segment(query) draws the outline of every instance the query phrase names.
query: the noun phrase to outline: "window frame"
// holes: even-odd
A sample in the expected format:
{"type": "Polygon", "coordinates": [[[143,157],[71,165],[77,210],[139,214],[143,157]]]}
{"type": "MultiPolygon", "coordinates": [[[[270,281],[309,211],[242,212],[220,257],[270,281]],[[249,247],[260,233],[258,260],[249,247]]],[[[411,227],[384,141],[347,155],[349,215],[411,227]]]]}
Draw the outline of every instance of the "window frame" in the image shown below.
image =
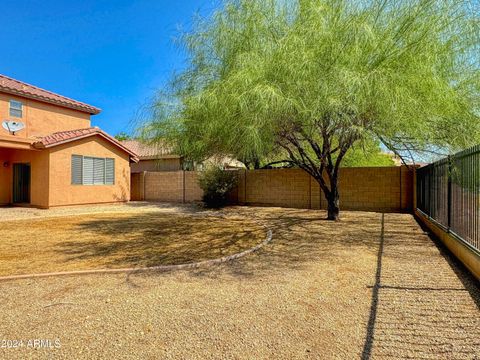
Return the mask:
{"type": "Polygon", "coordinates": [[[23,104],[22,102],[18,100],[10,99],[9,102],[9,116],[12,117],[19,118],[23,118],[23,104]],[[19,112],[20,115],[16,114],[15,113],[15,112],[19,112]]]}
{"type": "Polygon", "coordinates": [[[110,186],[115,185],[116,178],[115,175],[115,158],[103,157],[88,156],[84,155],[72,154],[70,163],[71,167],[71,185],[96,186],[110,186]],[[81,167],[81,174],[79,174],[79,178],[81,178],[81,182],[73,181],[75,180],[74,167],[73,169],[74,158],[81,159],[80,169],[81,167]],[[95,164],[98,164],[99,160],[103,162],[103,182],[96,181],[96,175],[99,176],[95,172],[95,164]],[[93,167],[91,177],[92,182],[86,182],[85,159],[89,159],[93,167]],[[110,160],[113,165],[111,177],[108,176],[107,169],[107,164],[110,160]]]}

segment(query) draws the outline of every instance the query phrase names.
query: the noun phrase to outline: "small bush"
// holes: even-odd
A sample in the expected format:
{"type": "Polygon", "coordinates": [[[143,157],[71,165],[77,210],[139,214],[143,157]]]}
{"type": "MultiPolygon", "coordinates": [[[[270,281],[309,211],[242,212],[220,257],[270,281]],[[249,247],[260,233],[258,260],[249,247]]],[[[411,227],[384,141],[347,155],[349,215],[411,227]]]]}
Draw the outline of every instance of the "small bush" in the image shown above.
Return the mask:
{"type": "Polygon", "coordinates": [[[223,170],[217,167],[211,167],[202,172],[198,181],[200,186],[204,192],[202,199],[205,205],[212,208],[218,208],[226,205],[228,193],[234,189],[237,184],[237,177],[236,172],[223,170]]]}

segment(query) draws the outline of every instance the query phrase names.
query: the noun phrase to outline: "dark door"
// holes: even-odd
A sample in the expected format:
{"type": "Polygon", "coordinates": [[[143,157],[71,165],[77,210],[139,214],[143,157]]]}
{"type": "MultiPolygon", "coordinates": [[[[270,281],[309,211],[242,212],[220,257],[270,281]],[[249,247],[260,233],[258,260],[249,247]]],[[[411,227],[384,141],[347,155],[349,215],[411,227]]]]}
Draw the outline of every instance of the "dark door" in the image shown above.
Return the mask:
{"type": "Polygon", "coordinates": [[[13,164],[13,203],[30,203],[30,164],[13,164]]]}

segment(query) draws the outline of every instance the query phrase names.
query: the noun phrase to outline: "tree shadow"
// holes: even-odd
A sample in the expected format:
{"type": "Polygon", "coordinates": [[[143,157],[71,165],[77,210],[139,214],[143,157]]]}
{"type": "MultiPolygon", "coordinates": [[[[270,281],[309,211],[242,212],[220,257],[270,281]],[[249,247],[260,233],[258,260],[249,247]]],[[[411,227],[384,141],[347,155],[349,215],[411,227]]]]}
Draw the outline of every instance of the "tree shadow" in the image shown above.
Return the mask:
{"type": "Polygon", "coordinates": [[[371,307],[361,359],[385,356],[401,358],[465,356],[474,356],[479,344],[480,329],[478,315],[480,297],[479,284],[473,277],[444,247],[437,239],[428,237],[411,216],[388,214],[381,232],[377,260],[377,266],[372,293],[371,307]]]}
{"type": "Polygon", "coordinates": [[[420,221],[416,219],[417,223],[425,234],[428,234],[428,236],[435,245],[438,250],[456,276],[460,281],[465,289],[469,292],[472,298],[475,302],[478,309],[480,310],[480,283],[458,258],[445,246],[437,236],[433,233],[420,221]]]}
{"type": "Polygon", "coordinates": [[[218,267],[199,269],[191,272],[191,276],[200,277],[220,277],[226,274],[243,278],[260,277],[273,274],[281,274],[288,270],[301,270],[309,266],[316,261],[331,260],[335,259],[339,252],[348,251],[354,252],[366,250],[374,254],[378,246],[378,237],[380,214],[376,213],[344,213],[341,222],[325,221],[326,211],[284,208],[248,208],[239,206],[230,208],[226,211],[237,216],[253,216],[273,231],[273,238],[272,242],[254,254],[238,260],[221,266],[220,271],[218,267]]]}
{"type": "Polygon", "coordinates": [[[87,221],[83,221],[76,226],[73,232],[79,235],[76,240],[63,241],[55,250],[66,257],[66,262],[89,261],[108,267],[145,267],[193,262],[223,257],[252,247],[265,240],[267,229],[273,230],[273,241],[255,253],[223,265],[199,269],[189,272],[194,277],[215,277],[229,274],[238,277],[248,277],[261,276],[265,273],[280,273],[288,269],[301,269],[313,261],[324,258],[335,258],[336,251],[367,249],[374,253],[378,243],[379,214],[369,213],[346,214],[341,222],[324,221],[324,212],[298,209],[259,209],[236,206],[220,210],[208,210],[189,207],[189,213],[173,214],[157,212],[145,212],[134,214],[103,215],[87,221]]]}
{"type": "Polygon", "coordinates": [[[165,210],[169,212],[174,210],[183,214],[192,214],[208,212],[209,210],[204,207],[202,203],[198,202],[180,203],[163,202],[147,201],[131,201],[124,204],[125,207],[135,209],[145,209],[146,212],[150,209],[155,210],[165,210]]]}
{"type": "Polygon", "coordinates": [[[382,261],[383,257],[384,245],[384,234],[385,214],[382,214],[380,236],[379,234],[380,240],[377,257],[377,261],[375,277],[375,282],[372,288],[372,295],[371,306],[364,345],[361,356],[362,360],[370,359],[372,350],[374,335],[375,325],[377,317],[378,306],[379,296],[379,291],[381,284],[382,261]]]}
{"type": "Polygon", "coordinates": [[[147,267],[161,265],[168,265],[195,262],[221,257],[242,251],[254,246],[263,240],[265,232],[262,226],[246,219],[232,218],[226,222],[222,219],[209,216],[198,216],[150,212],[150,213],[103,215],[96,216],[91,220],[79,222],[73,231],[78,239],[62,241],[55,249],[65,257],[65,262],[85,261],[111,268],[120,267],[147,267]]]}

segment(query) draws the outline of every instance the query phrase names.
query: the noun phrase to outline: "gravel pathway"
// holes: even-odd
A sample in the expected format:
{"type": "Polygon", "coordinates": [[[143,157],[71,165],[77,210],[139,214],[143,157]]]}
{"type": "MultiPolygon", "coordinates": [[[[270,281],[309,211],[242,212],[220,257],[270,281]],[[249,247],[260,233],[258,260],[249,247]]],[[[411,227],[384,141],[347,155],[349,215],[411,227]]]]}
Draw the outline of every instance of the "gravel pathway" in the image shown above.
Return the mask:
{"type": "Polygon", "coordinates": [[[271,223],[274,230],[274,241],[259,252],[234,262],[202,270],[134,275],[100,275],[0,282],[0,301],[1,305],[0,339],[24,340],[24,347],[0,350],[0,358],[133,359],[329,359],[388,358],[475,359],[478,355],[480,332],[478,284],[440,251],[409,215],[387,214],[384,219],[382,247],[382,213],[344,212],[340,224],[319,220],[325,214],[307,210],[244,208],[236,207],[228,211],[261,218],[271,223]],[[28,348],[28,340],[51,340],[52,348],[28,348]],[[57,338],[61,347],[54,348],[57,338]],[[379,247],[384,249],[379,260],[379,247]]]}
{"type": "Polygon", "coordinates": [[[457,263],[443,254],[431,239],[421,231],[414,219],[402,219],[397,215],[385,214],[384,242],[380,276],[378,280],[378,304],[376,310],[375,328],[373,334],[373,358],[388,357],[392,358],[451,359],[480,359],[480,295],[478,285],[473,277],[465,276],[457,263]],[[404,231],[399,231],[400,224],[404,231]]]}
{"type": "Polygon", "coordinates": [[[140,212],[165,212],[188,213],[204,210],[198,205],[190,204],[157,203],[145,202],[131,202],[127,203],[106,204],[73,206],[52,208],[47,210],[43,209],[23,207],[0,207],[0,221],[6,221],[41,218],[89,214],[110,213],[122,213],[129,212],[133,213],[140,212]]]}

